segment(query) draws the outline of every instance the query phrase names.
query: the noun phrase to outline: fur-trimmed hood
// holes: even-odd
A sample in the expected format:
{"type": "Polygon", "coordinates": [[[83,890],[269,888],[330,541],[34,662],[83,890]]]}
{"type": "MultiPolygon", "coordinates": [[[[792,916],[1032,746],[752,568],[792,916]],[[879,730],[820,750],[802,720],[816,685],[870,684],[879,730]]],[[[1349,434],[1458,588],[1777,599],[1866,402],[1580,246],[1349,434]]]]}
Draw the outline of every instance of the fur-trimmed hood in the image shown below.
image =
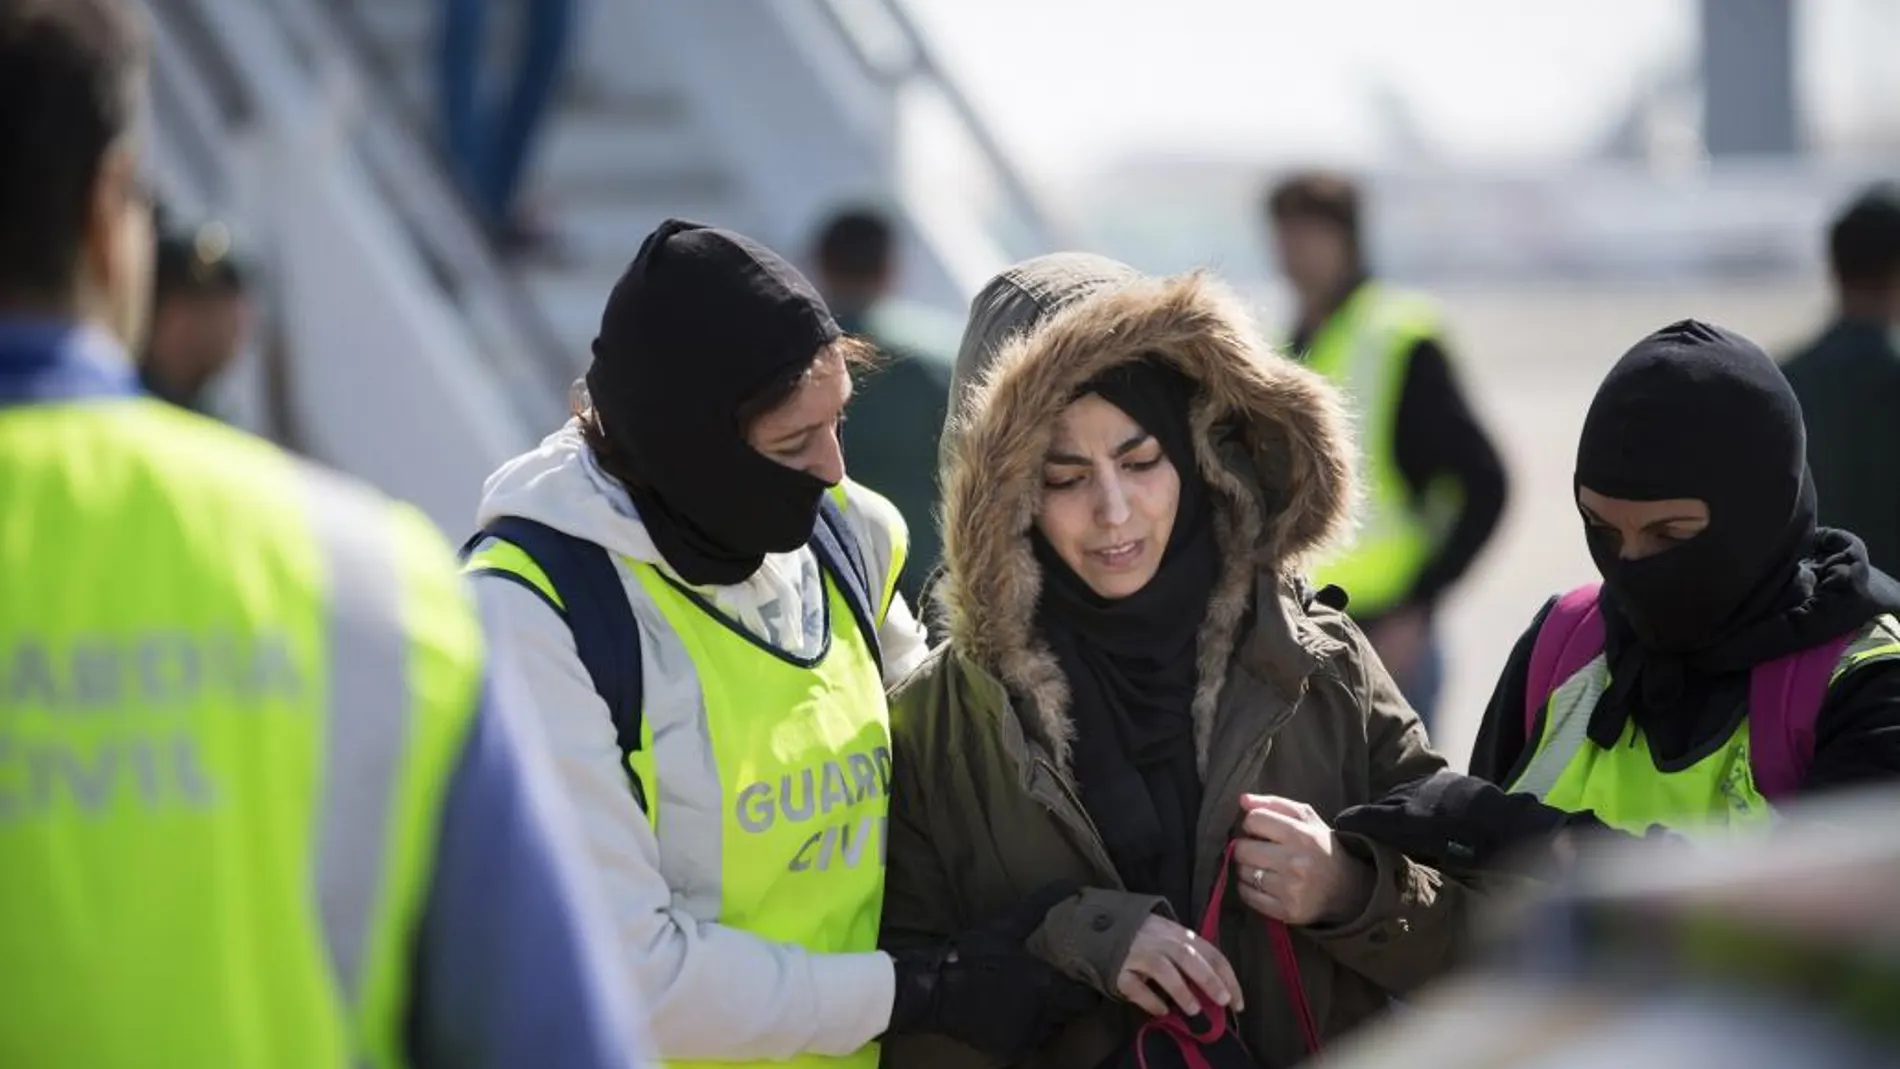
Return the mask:
{"type": "MultiPolygon", "coordinates": [[[[1200,635],[1201,682],[1193,708],[1204,762],[1209,727],[1240,625],[1262,572],[1270,573],[1269,590],[1346,534],[1352,516],[1354,451],[1340,395],[1321,377],[1275,352],[1261,337],[1240,300],[1218,280],[1201,273],[1169,278],[1099,281],[1071,299],[1055,295],[1039,302],[1042,312],[1026,325],[1021,318],[974,316],[964,350],[984,353],[988,365],[973,369],[944,442],[943,521],[946,566],[939,593],[957,654],[991,673],[1034,705],[1034,723],[1065,768],[1069,749],[1068,686],[1046,644],[1032,630],[1042,577],[1027,538],[1042,492],[1042,464],[1057,416],[1082,384],[1114,365],[1149,356],[1167,360],[1200,384],[1192,418],[1199,464],[1215,498],[1224,568],[1200,635]],[[1007,337],[983,337],[1001,320],[1007,337]]],[[[992,287],[1036,273],[1033,261],[999,277],[992,287]]]]}

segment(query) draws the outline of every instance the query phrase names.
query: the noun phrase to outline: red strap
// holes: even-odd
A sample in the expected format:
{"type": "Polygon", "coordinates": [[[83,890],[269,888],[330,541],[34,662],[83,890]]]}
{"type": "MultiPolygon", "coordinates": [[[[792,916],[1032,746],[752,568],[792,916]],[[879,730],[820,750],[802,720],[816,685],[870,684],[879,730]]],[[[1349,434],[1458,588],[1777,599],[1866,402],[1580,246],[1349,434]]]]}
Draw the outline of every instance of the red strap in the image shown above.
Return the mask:
{"type": "MultiPolygon", "coordinates": [[[[1142,1069],[1147,1069],[1144,1042],[1151,1032],[1163,1032],[1173,1039],[1191,1069],[1210,1069],[1198,1047],[1220,1040],[1228,1031],[1228,1011],[1221,1007],[1211,1007],[1207,1015],[1211,1023],[1206,1031],[1197,1033],[1187,1019],[1177,1011],[1145,1022],[1135,1036],[1137,1060],[1142,1069]]],[[[1322,1044],[1288,927],[1281,920],[1265,919],[1274,948],[1279,977],[1295,1012],[1308,1054],[1318,1054],[1322,1044]]],[[[1201,938],[1218,946],[1220,939],[1220,916],[1232,868],[1237,841],[1229,841],[1198,930],[1201,938]]]]}
{"type": "MultiPolygon", "coordinates": [[[[1317,1055],[1322,1046],[1320,1035],[1311,1007],[1289,928],[1279,920],[1264,917],[1274,948],[1279,977],[1295,1012],[1308,1053],[1317,1055]]],[[[1219,919],[1238,841],[1229,840],[1201,927],[1202,938],[1219,945],[1219,919]]]]}
{"type": "Polygon", "coordinates": [[[1538,717],[1559,685],[1603,651],[1605,635],[1599,604],[1600,584],[1589,584],[1570,591],[1558,598],[1544,618],[1534,641],[1524,695],[1524,731],[1527,742],[1536,731],[1538,717]]]}
{"type": "Polygon", "coordinates": [[[1322,1047],[1320,1034],[1312,1012],[1289,929],[1282,921],[1268,919],[1268,930],[1274,946],[1280,976],[1296,1015],[1308,1053],[1317,1055],[1322,1047]]]}
{"type": "Polygon", "coordinates": [[[1146,1054],[1146,1042],[1151,1033],[1160,1032],[1169,1037],[1190,1069],[1212,1069],[1202,1052],[1202,1046],[1225,1035],[1224,1020],[1227,1012],[1223,1009],[1215,1019],[1220,1022],[1209,1036],[1198,1035],[1178,1012],[1172,1012],[1162,1017],[1152,1017],[1139,1028],[1134,1039],[1138,1066],[1142,1069],[1148,1069],[1146,1054]]]}
{"type": "Polygon", "coordinates": [[[1220,938],[1220,916],[1238,842],[1231,839],[1224,850],[1221,864],[1199,927],[1199,935],[1204,939],[1218,945],[1220,938]]]}

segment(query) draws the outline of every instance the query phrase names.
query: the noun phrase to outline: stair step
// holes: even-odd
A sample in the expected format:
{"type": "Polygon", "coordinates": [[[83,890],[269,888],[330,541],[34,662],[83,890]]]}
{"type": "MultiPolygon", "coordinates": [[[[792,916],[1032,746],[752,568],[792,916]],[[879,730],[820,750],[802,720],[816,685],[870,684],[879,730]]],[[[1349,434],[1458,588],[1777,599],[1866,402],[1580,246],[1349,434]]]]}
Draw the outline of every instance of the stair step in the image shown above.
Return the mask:
{"type": "Polygon", "coordinates": [[[440,4],[429,0],[348,0],[346,16],[355,20],[380,49],[399,53],[433,55],[438,28],[440,4]]]}
{"type": "Polygon", "coordinates": [[[602,311],[621,270],[601,265],[591,269],[581,269],[532,267],[522,269],[519,274],[527,290],[532,294],[572,362],[577,375],[585,369],[591,357],[591,343],[597,332],[602,311]]]}
{"type": "MultiPolygon", "coordinates": [[[[553,106],[556,114],[571,112],[592,115],[611,115],[630,120],[661,122],[683,121],[684,104],[675,94],[648,79],[616,79],[596,76],[585,69],[571,68],[565,72],[553,106]]],[[[371,41],[376,69],[390,78],[399,105],[413,114],[433,114],[440,78],[433,52],[423,52],[381,41],[371,41]]]]}
{"type": "Polygon", "coordinates": [[[607,199],[563,199],[535,200],[537,207],[548,215],[559,233],[568,258],[578,270],[604,266],[617,271],[624,268],[648,233],[668,217],[690,218],[700,222],[743,230],[747,220],[736,199],[717,190],[697,195],[683,191],[677,195],[657,197],[635,196],[607,199]]]}
{"type": "Polygon", "coordinates": [[[607,296],[646,236],[666,217],[675,216],[748,233],[752,221],[733,197],[665,200],[634,200],[571,204],[554,213],[568,258],[558,265],[525,264],[516,271],[575,360],[584,368],[607,296]]]}
{"type": "Polygon", "coordinates": [[[710,202],[721,207],[737,196],[735,184],[726,171],[688,170],[666,171],[656,169],[646,173],[610,172],[558,181],[546,181],[531,176],[529,197],[535,201],[561,205],[584,204],[611,204],[626,202],[703,204],[710,202]]]}
{"type": "Polygon", "coordinates": [[[593,94],[613,98],[637,98],[645,96],[670,94],[677,83],[671,76],[664,59],[651,57],[647,43],[631,37],[617,37],[596,32],[590,34],[583,27],[569,52],[568,73],[576,83],[587,86],[593,94]]]}
{"type": "Polygon", "coordinates": [[[722,165],[701,131],[680,118],[669,121],[646,121],[612,112],[565,111],[555,117],[535,150],[535,184],[553,196],[657,186],[670,190],[689,188],[706,181],[721,181],[722,165]]]}
{"type": "Polygon", "coordinates": [[[416,57],[381,51],[380,46],[376,58],[380,70],[389,80],[389,89],[398,106],[406,115],[417,117],[423,122],[434,123],[438,113],[438,96],[439,72],[436,64],[416,57]]]}
{"type": "Polygon", "coordinates": [[[686,123],[691,121],[691,114],[684,100],[673,90],[659,86],[611,82],[592,77],[584,71],[571,71],[554,106],[561,112],[586,117],[612,116],[624,121],[658,123],[686,123]]]}
{"type": "MultiPolygon", "coordinates": [[[[650,231],[667,217],[681,217],[752,233],[756,221],[744,185],[679,88],[670,41],[653,38],[631,5],[612,2],[579,9],[559,94],[535,149],[525,194],[528,205],[555,230],[561,254],[557,262],[522,261],[512,268],[569,355],[576,375],[586,368],[602,309],[615,282],[650,231]]],[[[330,0],[348,7],[378,71],[389,79],[388,96],[425,139],[437,136],[440,0],[330,0]]],[[[487,69],[499,84],[511,64],[508,39],[519,20],[498,5],[492,20],[487,69]]]]}
{"type": "MultiPolygon", "coordinates": [[[[645,99],[668,96],[670,87],[660,66],[642,54],[639,41],[628,38],[602,40],[593,28],[606,20],[584,8],[576,14],[563,72],[563,94],[583,103],[605,102],[619,108],[638,108],[645,99]]],[[[433,93],[440,39],[439,3],[422,0],[346,0],[346,17],[359,26],[373,48],[377,60],[396,75],[406,103],[418,100],[418,85],[433,93]]],[[[489,18],[487,55],[490,69],[498,75],[509,68],[516,19],[501,11],[489,18]]]]}

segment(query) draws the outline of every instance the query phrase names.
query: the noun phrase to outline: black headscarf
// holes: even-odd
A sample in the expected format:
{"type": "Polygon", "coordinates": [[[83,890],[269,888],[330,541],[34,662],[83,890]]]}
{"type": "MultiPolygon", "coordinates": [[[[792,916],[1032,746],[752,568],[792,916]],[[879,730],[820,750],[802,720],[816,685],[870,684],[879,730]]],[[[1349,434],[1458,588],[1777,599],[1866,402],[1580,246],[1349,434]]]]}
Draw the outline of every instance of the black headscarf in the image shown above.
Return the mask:
{"type": "Polygon", "coordinates": [[[819,295],[797,270],[770,250],[736,233],[670,219],[650,234],[608,299],[587,377],[588,391],[618,460],[631,477],[627,488],[647,530],[666,562],[690,585],[726,585],[741,582],[757,570],[767,552],[787,552],[809,542],[826,482],[763,456],[745,440],[738,414],[743,404],[797,378],[841,332],[819,295]]]}
{"type": "Polygon", "coordinates": [[[1209,490],[1197,463],[1189,413],[1196,386],[1184,374],[1153,359],[1119,365],[1082,386],[1076,396],[1097,395],[1115,405],[1155,438],[1180,477],[1180,499],[1168,543],[1155,576],[1138,592],[1115,601],[1096,596],[1037,531],[1030,536],[1045,576],[1037,612],[1038,632],[1050,645],[1070,686],[1076,775],[1082,803],[1103,836],[1110,857],[1130,889],[1167,896],[1181,916],[1191,916],[1192,844],[1201,795],[1191,708],[1197,685],[1197,639],[1221,569],[1209,490]]]}
{"type": "Polygon", "coordinates": [[[1633,500],[1700,499],[1709,507],[1709,528],[1689,541],[1642,560],[1620,560],[1615,545],[1592,533],[1589,547],[1604,581],[1604,607],[1614,684],[1589,725],[1592,741],[1613,746],[1632,712],[1646,731],[1666,738],[1682,730],[1680,710],[1694,708],[1712,680],[1852,632],[1880,613],[1900,609],[1900,584],[1871,568],[1863,544],[1848,532],[1816,528],[1816,499],[1805,456],[1805,429],[1797,400],[1774,362],[1754,342],[1718,327],[1686,319],[1641,340],[1613,367],[1589,409],[1579,447],[1575,483],[1609,497],[1633,500]]]}

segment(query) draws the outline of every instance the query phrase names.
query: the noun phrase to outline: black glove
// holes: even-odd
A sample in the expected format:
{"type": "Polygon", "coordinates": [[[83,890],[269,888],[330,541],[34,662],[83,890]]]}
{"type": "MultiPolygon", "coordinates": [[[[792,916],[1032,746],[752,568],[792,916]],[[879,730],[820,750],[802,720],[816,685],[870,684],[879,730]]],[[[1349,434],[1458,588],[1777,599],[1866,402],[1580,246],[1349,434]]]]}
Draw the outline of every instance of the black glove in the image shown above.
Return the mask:
{"type": "Polygon", "coordinates": [[[1489,868],[1515,861],[1539,863],[1556,835],[1566,831],[1619,836],[1589,812],[1571,813],[1544,804],[1533,795],[1508,793],[1484,780],[1443,769],[1429,777],[1396,788],[1378,801],[1345,809],[1333,823],[1337,832],[1355,834],[1391,847],[1424,864],[1449,868],[1489,868]]]}
{"type": "Polygon", "coordinates": [[[930,1033],[944,1035],[991,1056],[1014,1062],[1055,1035],[1067,1024],[1098,1004],[1093,990],[1064,976],[1025,949],[1025,943],[1051,907],[1074,891],[1074,887],[1047,890],[1004,916],[939,945],[888,950],[896,964],[896,993],[888,1035],[930,1033]]]}

